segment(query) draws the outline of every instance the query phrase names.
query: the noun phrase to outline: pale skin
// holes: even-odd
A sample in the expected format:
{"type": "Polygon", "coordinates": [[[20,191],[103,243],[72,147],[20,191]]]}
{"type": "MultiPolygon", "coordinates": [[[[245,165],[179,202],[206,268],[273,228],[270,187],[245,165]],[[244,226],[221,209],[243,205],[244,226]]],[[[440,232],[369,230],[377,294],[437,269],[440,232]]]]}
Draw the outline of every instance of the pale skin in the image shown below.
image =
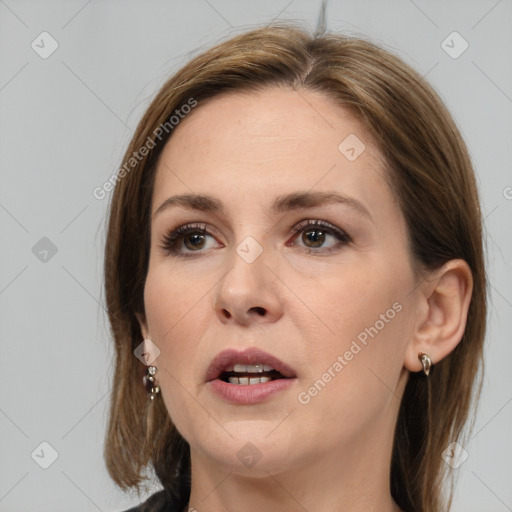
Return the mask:
{"type": "Polygon", "coordinates": [[[418,353],[427,352],[435,364],[451,352],[459,342],[464,331],[472,287],[471,271],[463,260],[452,260],[428,275],[416,276],[412,269],[404,217],[386,181],[379,150],[363,127],[349,112],[318,92],[277,88],[261,92],[223,94],[196,108],[175,130],[161,156],[157,171],[152,203],[150,263],[145,287],[145,317],[139,317],[143,336],[152,340],[161,352],[155,363],[161,396],[176,427],[191,446],[192,484],[189,506],[200,512],[274,512],[306,510],[310,512],[400,511],[390,494],[389,477],[393,434],[400,403],[409,373],[422,371],[418,353]],[[258,347],[291,365],[298,376],[290,388],[259,404],[234,406],[213,394],[203,377],[213,357],[223,349],[258,347]],[[347,351],[360,333],[372,326],[397,302],[402,308],[368,342],[306,405],[297,400],[347,351]],[[348,204],[333,203],[273,214],[269,208],[276,197],[295,192],[335,192],[360,202],[367,214],[348,204]],[[202,211],[174,205],[155,212],[169,196],[191,193],[212,196],[223,203],[224,211],[202,211]],[[203,224],[212,235],[185,235],[176,243],[178,253],[171,254],[160,246],[164,235],[185,224],[203,224]],[[367,148],[352,162],[337,147],[350,134],[355,134],[367,148]],[[249,264],[235,250],[248,236],[256,240],[264,252],[249,264]],[[290,230],[306,220],[320,220],[349,234],[350,242],[340,242],[330,228],[306,226],[298,234],[290,230]],[[250,441],[262,457],[249,469],[236,454],[250,441]],[[316,245],[303,234],[311,231],[320,238],[316,245]]]}

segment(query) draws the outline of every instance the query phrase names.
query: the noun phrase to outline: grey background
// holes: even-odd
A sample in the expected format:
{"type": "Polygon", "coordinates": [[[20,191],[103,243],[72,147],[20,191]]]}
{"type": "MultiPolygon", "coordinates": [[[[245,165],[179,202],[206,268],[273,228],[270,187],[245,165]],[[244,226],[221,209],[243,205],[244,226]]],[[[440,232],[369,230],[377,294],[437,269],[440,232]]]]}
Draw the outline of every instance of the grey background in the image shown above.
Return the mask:
{"type": "MultiPolygon", "coordinates": [[[[184,1],[28,1],[0,0],[0,214],[1,230],[0,301],[0,511],[119,511],[140,501],[136,496],[123,495],[109,480],[102,459],[106,412],[110,390],[112,351],[103,304],[102,257],[107,199],[97,201],[91,192],[115,172],[138,119],[164,80],[193,55],[221,39],[274,19],[303,20],[314,28],[320,1],[258,1],[196,0],[184,1]],[[50,33],[60,46],[45,60],[30,45],[44,30],[50,33]],[[48,442],[59,455],[46,470],[38,465],[51,462],[52,450],[40,442],[48,442]],[[58,251],[54,255],[48,242],[46,236],[58,251]]],[[[454,512],[499,512],[512,510],[512,380],[510,376],[512,315],[511,236],[512,188],[512,0],[452,1],[330,1],[327,12],[327,29],[366,36],[394,51],[427,77],[450,108],[469,146],[478,176],[485,220],[491,292],[486,357],[487,372],[482,400],[472,440],[464,447],[470,456],[458,470],[459,477],[454,512]],[[455,30],[470,44],[467,50],[454,60],[440,44],[455,30]]],[[[460,49],[460,41],[451,45],[460,49]]]]}

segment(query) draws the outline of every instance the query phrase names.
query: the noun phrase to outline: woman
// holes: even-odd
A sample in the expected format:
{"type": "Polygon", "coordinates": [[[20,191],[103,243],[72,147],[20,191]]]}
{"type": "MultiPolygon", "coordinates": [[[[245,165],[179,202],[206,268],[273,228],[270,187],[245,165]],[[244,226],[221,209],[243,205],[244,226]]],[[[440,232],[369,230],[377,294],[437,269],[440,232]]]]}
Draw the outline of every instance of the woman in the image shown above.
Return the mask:
{"type": "Polygon", "coordinates": [[[239,35],[194,58],[162,87],[137,127],[118,176],[111,206],[105,256],[105,290],[117,358],[105,454],[108,470],[120,487],[138,489],[151,468],[164,488],[133,511],[363,511],[447,511],[452,499],[445,478],[463,454],[465,425],[478,390],[486,312],[486,282],[482,246],[481,217],[473,170],[463,139],[435,91],[400,59],[367,41],[331,34],[313,37],[296,27],[274,26],[239,35]]]}

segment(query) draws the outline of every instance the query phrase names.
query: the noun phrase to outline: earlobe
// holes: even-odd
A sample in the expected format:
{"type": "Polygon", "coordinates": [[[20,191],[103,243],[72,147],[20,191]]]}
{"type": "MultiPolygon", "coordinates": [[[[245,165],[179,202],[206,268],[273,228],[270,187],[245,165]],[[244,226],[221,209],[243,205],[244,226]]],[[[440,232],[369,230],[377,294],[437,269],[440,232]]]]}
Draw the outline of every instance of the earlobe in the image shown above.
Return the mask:
{"type": "Polygon", "coordinates": [[[452,352],[461,340],[466,326],[467,316],[472,294],[473,284],[472,274],[468,264],[463,259],[455,259],[447,262],[439,269],[433,272],[432,279],[428,279],[420,289],[418,299],[420,303],[417,309],[419,311],[413,338],[407,348],[404,365],[409,371],[416,372],[423,370],[423,366],[418,356],[422,353],[428,354],[434,365],[452,352]]]}

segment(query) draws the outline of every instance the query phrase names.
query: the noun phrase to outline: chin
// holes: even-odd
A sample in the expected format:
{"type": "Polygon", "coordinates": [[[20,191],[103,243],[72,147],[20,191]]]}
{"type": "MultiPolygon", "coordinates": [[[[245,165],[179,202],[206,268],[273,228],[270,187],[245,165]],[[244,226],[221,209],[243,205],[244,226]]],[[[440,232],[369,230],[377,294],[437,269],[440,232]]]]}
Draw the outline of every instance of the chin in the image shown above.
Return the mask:
{"type": "MultiPolygon", "coordinates": [[[[226,433],[222,436],[222,440],[218,438],[211,443],[202,446],[201,452],[207,455],[215,464],[227,471],[243,475],[257,477],[268,477],[268,474],[278,474],[297,467],[301,463],[292,455],[296,454],[304,457],[304,451],[296,451],[298,440],[293,438],[292,434],[283,429],[279,436],[275,433],[268,434],[275,428],[274,422],[271,428],[267,427],[263,433],[261,428],[251,428],[248,421],[242,428],[237,430],[232,438],[226,433]]],[[[231,423],[232,428],[226,427],[228,431],[234,430],[231,423]]]]}
{"type": "Polygon", "coordinates": [[[248,441],[233,453],[233,447],[228,448],[230,453],[225,452],[221,453],[216,452],[211,454],[215,459],[215,464],[221,466],[230,472],[244,476],[250,476],[256,478],[266,478],[271,474],[279,474],[287,471],[292,468],[296,468],[297,462],[290,459],[290,450],[276,450],[258,446],[251,441],[248,441]]]}

